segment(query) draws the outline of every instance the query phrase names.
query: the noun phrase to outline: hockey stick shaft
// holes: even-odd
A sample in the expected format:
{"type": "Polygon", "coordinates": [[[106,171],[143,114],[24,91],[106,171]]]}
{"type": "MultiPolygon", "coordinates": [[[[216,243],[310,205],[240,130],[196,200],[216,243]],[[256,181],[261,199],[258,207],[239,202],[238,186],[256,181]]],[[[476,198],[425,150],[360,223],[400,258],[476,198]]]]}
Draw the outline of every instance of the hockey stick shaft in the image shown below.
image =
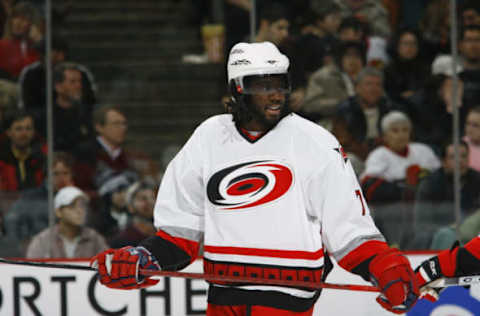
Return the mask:
{"type": "MultiPolygon", "coordinates": [[[[305,281],[282,280],[268,279],[263,279],[251,277],[242,277],[215,275],[211,275],[200,273],[183,272],[173,271],[161,271],[140,269],[139,273],[145,276],[172,277],[203,280],[218,282],[229,282],[255,284],[288,286],[295,287],[302,287],[314,289],[318,289],[323,288],[345,290],[358,291],[378,292],[380,290],[373,286],[349,284],[337,284],[320,282],[316,283],[305,281]]],[[[0,258],[0,263],[20,265],[25,265],[46,268],[55,268],[64,269],[83,270],[97,272],[97,269],[87,266],[71,264],[62,264],[41,262],[29,261],[11,260],[0,258]]]]}
{"type": "Polygon", "coordinates": [[[49,268],[71,269],[78,270],[97,271],[97,269],[87,266],[71,264],[63,264],[34,261],[12,260],[11,260],[3,258],[0,258],[0,263],[19,265],[36,266],[36,267],[49,268]]]}
{"type": "MultiPolygon", "coordinates": [[[[191,279],[197,279],[218,282],[225,282],[246,283],[268,285],[275,285],[310,288],[318,289],[322,288],[333,289],[357,291],[379,292],[379,289],[373,286],[353,284],[339,284],[322,282],[316,283],[305,281],[279,280],[271,279],[262,279],[250,277],[241,277],[217,275],[211,275],[200,273],[183,272],[173,271],[165,271],[147,270],[141,269],[140,274],[147,276],[172,277],[191,279]]],[[[0,258],[0,263],[32,266],[44,268],[70,269],[97,272],[97,269],[87,266],[71,264],[64,264],[41,262],[29,261],[11,260],[0,258]]],[[[465,276],[439,279],[437,283],[431,287],[440,288],[454,286],[466,286],[474,284],[480,284],[480,275],[472,275],[470,276],[465,276]]]]}

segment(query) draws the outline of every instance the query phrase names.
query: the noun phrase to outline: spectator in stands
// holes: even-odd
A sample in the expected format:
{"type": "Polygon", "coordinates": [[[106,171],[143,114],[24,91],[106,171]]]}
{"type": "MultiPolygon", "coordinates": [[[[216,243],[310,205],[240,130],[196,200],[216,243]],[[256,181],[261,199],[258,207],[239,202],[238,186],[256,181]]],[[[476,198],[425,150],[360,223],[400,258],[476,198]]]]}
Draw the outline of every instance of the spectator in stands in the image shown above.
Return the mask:
{"type": "Polygon", "coordinates": [[[101,202],[99,206],[99,212],[93,213],[90,223],[93,227],[109,240],[120,231],[125,229],[130,217],[127,207],[126,192],[129,186],[137,180],[138,180],[138,175],[131,171],[115,172],[111,170],[104,170],[103,174],[99,175],[97,178],[98,194],[101,198],[101,202]]]}
{"type": "Polygon", "coordinates": [[[0,78],[16,81],[22,69],[26,66],[38,60],[39,56],[38,52],[34,49],[31,41],[29,37],[30,28],[35,15],[38,14],[33,6],[27,2],[18,2],[13,8],[7,21],[3,40],[0,38],[0,78]]]}
{"type": "MultiPolygon", "coordinates": [[[[48,203],[48,192],[47,181],[44,181],[43,185],[37,188],[26,190],[21,194],[19,199],[14,203],[8,211],[5,217],[6,230],[7,236],[16,242],[19,251],[24,254],[31,237],[48,227],[49,220],[48,203]]],[[[63,152],[55,152],[52,165],[53,171],[53,187],[54,193],[57,193],[61,188],[74,185],[73,178],[73,159],[70,154],[63,152]]]]}
{"type": "Polygon", "coordinates": [[[387,44],[386,39],[377,35],[372,35],[368,23],[353,16],[350,16],[343,19],[339,28],[339,32],[338,34],[340,41],[345,42],[351,41],[355,42],[362,43],[367,47],[366,56],[366,64],[379,69],[382,70],[384,66],[388,63],[387,48],[387,44]]]}
{"type": "Polygon", "coordinates": [[[0,255],[2,258],[13,257],[17,258],[23,256],[23,254],[19,249],[18,245],[18,241],[10,238],[10,237],[5,234],[5,232],[3,220],[2,210],[0,210],[0,255]]]}
{"type": "Polygon", "coordinates": [[[427,45],[428,55],[433,59],[438,54],[448,54],[450,51],[450,0],[430,0],[426,8],[423,16],[419,24],[421,32],[427,45]]]}
{"type": "Polygon", "coordinates": [[[468,112],[465,125],[465,135],[462,139],[468,144],[469,150],[469,167],[475,170],[480,172],[480,106],[475,106],[468,112]]]}
{"type": "MultiPolygon", "coordinates": [[[[244,41],[250,41],[250,31],[249,27],[250,16],[250,12],[252,8],[252,1],[248,0],[225,0],[225,16],[224,20],[226,31],[226,48],[228,52],[233,45],[233,44],[244,41]]],[[[256,20],[257,31],[262,24],[261,19],[271,14],[278,14],[274,11],[285,11],[287,14],[287,20],[290,25],[290,18],[294,18],[295,25],[298,24],[302,24],[303,18],[302,14],[310,8],[309,0],[298,0],[294,1],[286,0],[264,0],[262,1],[256,1],[257,22],[256,20]]],[[[282,27],[282,33],[285,33],[284,27],[282,27]]]]}
{"type": "Polygon", "coordinates": [[[462,245],[479,235],[480,229],[480,209],[477,209],[474,213],[468,216],[461,220],[458,231],[460,232],[457,236],[456,223],[451,223],[450,225],[439,228],[434,234],[429,249],[436,250],[447,249],[456,242],[459,241],[462,245]]]}
{"type": "Polygon", "coordinates": [[[345,17],[342,21],[339,27],[338,32],[338,37],[340,41],[345,42],[350,42],[350,41],[362,43],[366,44],[366,39],[368,35],[368,25],[360,21],[354,17],[345,17]]]}
{"type": "Polygon", "coordinates": [[[18,101],[18,93],[17,84],[9,80],[0,79],[0,134],[4,133],[5,129],[4,122],[6,113],[12,111],[17,108],[18,101]]]}
{"type": "Polygon", "coordinates": [[[153,209],[155,198],[156,186],[152,183],[148,181],[138,181],[131,185],[126,192],[126,200],[128,209],[131,215],[130,221],[126,228],[122,230],[110,241],[109,245],[113,248],[120,248],[128,245],[137,246],[139,242],[148,237],[154,235],[156,231],[153,222],[153,209]]]}
{"type": "Polygon", "coordinates": [[[475,238],[480,230],[480,208],[472,214],[461,219],[459,227],[459,233],[457,237],[456,223],[452,223],[448,226],[444,226],[435,231],[433,235],[431,245],[430,243],[429,249],[435,250],[448,249],[452,245],[458,240],[462,244],[466,243],[473,238],[475,238]]]}
{"type": "MultiPolygon", "coordinates": [[[[454,147],[451,141],[443,146],[441,151],[442,167],[429,175],[422,181],[417,192],[414,212],[415,216],[415,237],[411,247],[417,249],[427,249],[431,244],[433,235],[437,229],[455,222],[454,205],[453,175],[454,167],[454,147]]],[[[459,152],[460,160],[461,188],[461,212],[463,217],[473,214],[480,206],[480,173],[468,167],[469,153],[468,144],[460,140],[459,152]]]]}
{"type": "Polygon", "coordinates": [[[367,201],[372,202],[391,202],[401,200],[403,197],[405,184],[410,187],[415,187],[419,181],[419,176],[426,172],[431,171],[440,167],[440,162],[432,150],[426,145],[419,143],[411,142],[412,126],[411,121],[407,115],[399,111],[391,111],[383,117],[381,122],[384,145],[379,146],[368,155],[365,172],[362,176],[362,184],[367,201]]]}
{"type": "Polygon", "coordinates": [[[375,211],[375,218],[383,228],[383,232],[388,242],[404,245],[413,220],[411,203],[413,199],[415,190],[421,178],[440,166],[440,161],[428,146],[420,143],[411,142],[412,124],[408,116],[400,111],[392,111],[385,115],[381,121],[382,134],[384,145],[380,146],[371,152],[368,156],[365,170],[361,177],[362,188],[366,199],[375,211]]]}
{"type": "MultiPolygon", "coordinates": [[[[92,116],[91,109],[82,103],[82,93],[83,89],[82,80],[82,74],[77,65],[70,63],[61,63],[55,67],[53,75],[53,82],[55,94],[56,95],[53,108],[54,136],[54,146],[55,150],[71,152],[81,142],[90,138],[92,134],[92,116]]],[[[41,131],[46,131],[46,119],[41,122],[41,131]]]]}
{"type": "Polygon", "coordinates": [[[460,25],[464,26],[473,25],[480,25],[480,5],[478,1],[476,0],[466,0],[468,1],[464,1],[464,3],[460,5],[459,9],[459,13],[460,25]]]}
{"type": "Polygon", "coordinates": [[[45,144],[36,137],[33,116],[27,112],[21,110],[17,110],[10,113],[6,120],[6,126],[7,130],[0,140],[0,190],[5,191],[20,191],[26,189],[40,186],[45,176],[44,171],[46,158],[45,155],[46,150],[45,144]]]}
{"type": "Polygon", "coordinates": [[[229,52],[231,48],[234,44],[238,42],[245,41],[245,37],[249,35],[249,25],[250,11],[252,7],[252,2],[249,0],[225,0],[225,15],[224,22],[225,20],[226,38],[226,51],[229,52]]]}
{"type": "Polygon", "coordinates": [[[260,42],[268,41],[273,43],[278,46],[282,46],[281,45],[289,35],[289,29],[290,23],[288,19],[288,14],[284,7],[278,4],[270,7],[265,8],[260,14],[258,29],[256,34],[255,41],[260,42]]]}
{"type": "Polygon", "coordinates": [[[299,85],[305,86],[310,75],[319,69],[324,65],[333,63],[333,48],[338,44],[337,32],[341,22],[340,8],[336,4],[332,3],[326,5],[319,10],[312,12],[311,21],[302,29],[302,33],[299,38],[295,41],[295,52],[292,60],[294,68],[297,72],[292,74],[293,78],[299,85]]]}
{"type": "Polygon", "coordinates": [[[386,38],[390,36],[391,31],[388,17],[388,13],[384,6],[379,1],[373,0],[334,0],[341,8],[344,17],[353,16],[361,21],[370,24],[372,34],[386,38]]]}
{"type": "MultiPolygon", "coordinates": [[[[451,75],[439,74],[435,74],[428,79],[424,89],[415,94],[410,100],[414,108],[415,116],[416,120],[415,125],[415,137],[417,141],[429,144],[438,153],[444,141],[452,136],[453,104],[452,96],[453,90],[453,80],[451,75]]],[[[460,114],[460,118],[465,117],[464,111],[467,109],[463,105],[463,82],[459,79],[457,98],[456,102],[459,106],[460,114]]],[[[437,73],[436,69],[432,68],[433,73],[437,73]]],[[[463,124],[461,119],[461,127],[463,130],[463,124]]]]}
{"type": "Polygon", "coordinates": [[[13,4],[11,0],[1,0],[0,3],[0,38],[3,37],[4,33],[5,26],[12,8],[13,4]]]}
{"type": "Polygon", "coordinates": [[[69,258],[90,257],[99,251],[105,250],[107,246],[104,238],[94,230],[85,226],[89,200],[86,194],[79,189],[73,186],[61,188],[55,196],[54,203],[55,213],[58,223],[53,227],[45,229],[33,238],[27,249],[26,257],[31,258],[69,258]],[[55,242],[50,248],[50,241],[55,242]]]}
{"type": "Polygon", "coordinates": [[[470,25],[464,27],[459,36],[459,50],[463,60],[462,67],[463,65],[462,79],[464,83],[464,94],[465,102],[464,104],[467,108],[476,104],[480,98],[480,25],[470,25]]]}
{"type": "Polygon", "coordinates": [[[123,148],[128,127],[128,122],[126,117],[119,108],[112,106],[104,106],[95,111],[93,117],[93,122],[97,135],[96,139],[87,141],[78,146],[75,155],[78,159],[76,168],[78,169],[76,173],[78,176],[77,183],[79,187],[89,190],[94,190],[98,188],[94,185],[97,177],[109,170],[113,172],[120,172],[131,169],[130,167],[127,155],[123,148]]]}
{"type": "Polygon", "coordinates": [[[305,98],[302,109],[306,116],[330,129],[331,124],[330,119],[335,112],[338,104],[346,99],[355,95],[354,83],[358,75],[365,65],[365,49],[362,44],[354,42],[342,42],[337,48],[335,55],[335,63],[326,65],[318,70],[310,77],[306,91],[305,98]]]}
{"type": "Polygon", "coordinates": [[[369,147],[372,148],[378,143],[381,132],[380,125],[381,120],[385,114],[394,109],[401,109],[401,106],[393,103],[390,99],[386,98],[383,87],[383,73],[376,69],[371,67],[366,67],[360,71],[355,82],[355,95],[349,98],[338,105],[337,111],[337,115],[353,115],[360,126],[363,126],[360,136],[359,134],[360,139],[365,139],[369,143],[369,147]]]}
{"type": "Polygon", "coordinates": [[[33,18],[31,23],[30,30],[28,35],[29,39],[36,50],[40,53],[40,46],[43,41],[44,41],[45,35],[45,29],[46,25],[44,17],[40,14],[36,14],[33,18]]]}
{"type": "Polygon", "coordinates": [[[149,177],[156,179],[158,171],[157,164],[149,157],[145,154],[126,149],[124,146],[128,129],[128,124],[127,117],[120,108],[113,106],[103,106],[95,110],[93,117],[93,122],[97,134],[96,138],[85,142],[77,146],[75,153],[77,160],[76,168],[75,172],[77,176],[76,181],[77,185],[83,189],[91,191],[100,188],[94,183],[99,183],[98,178],[107,172],[118,173],[125,171],[132,170],[139,174],[142,178],[149,177]]]}
{"type": "Polygon", "coordinates": [[[385,69],[385,89],[390,98],[397,102],[404,102],[416,92],[424,87],[426,79],[430,73],[430,67],[425,61],[422,55],[422,38],[419,32],[413,29],[402,29],[396,33],[391,41],[389,50],[390,58],[390,63],[385,69]]]}
{"type": "MultiPolygon", "coordinates": [[[[44,61],[44,42],[42,42],[42,48],[39,50],[42,54],[40,60],[24,68],[19,77],[19,87],[20,95],[19,106],[28,110],[34,113],[39,124],[45,126],[46,108],[46,70],[44,61]]],[[[87,68],[82,65],[75,63],[74,68],[81,72],[82,89],[81,96],[81,104],[86,110],[86,115],[90,117],[96,102],[96,86],[94,78],[92,74],[87,68]]],[[[54,36],[52,40],[51,61],[53,68],[62,63],[68,58],[68,44],[64,39],[58,36],[54,36]]],[[[56,91],[54,91],[54,100],[56,97],[56,91]]],[[[41,134],[45,134],[44,130],[41,134]]]]}

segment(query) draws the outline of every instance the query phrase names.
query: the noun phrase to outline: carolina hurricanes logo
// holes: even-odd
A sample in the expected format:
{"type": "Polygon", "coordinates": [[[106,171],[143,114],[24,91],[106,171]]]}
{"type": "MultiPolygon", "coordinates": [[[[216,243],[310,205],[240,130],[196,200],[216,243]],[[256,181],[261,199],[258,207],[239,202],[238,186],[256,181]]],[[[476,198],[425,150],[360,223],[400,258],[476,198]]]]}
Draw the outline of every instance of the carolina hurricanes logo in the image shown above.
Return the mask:
{"type": "Polygon", "coordinates": [[[223,210],[234,210],[247,208],[262,205],[276,200],[285,194],[289,189],[293,182],[293,174],[289,167],[277,161],[271,160],[262,160],[238,164],[221,170],[212,175],[207,184],[207,194],[210,201],[217,206],[221,206],[223,210]]]}

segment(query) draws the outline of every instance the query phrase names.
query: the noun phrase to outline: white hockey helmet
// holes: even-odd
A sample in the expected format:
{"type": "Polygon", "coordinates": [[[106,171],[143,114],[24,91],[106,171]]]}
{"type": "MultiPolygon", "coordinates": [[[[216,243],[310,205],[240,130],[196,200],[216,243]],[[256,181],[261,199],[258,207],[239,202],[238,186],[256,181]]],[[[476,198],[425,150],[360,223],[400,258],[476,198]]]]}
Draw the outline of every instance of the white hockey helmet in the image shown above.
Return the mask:
{"type": "Polygon", "coordinates": [[[250,77],[274,75],[282,75],[286,78],[281,88],[282,92],[291,92],[290,83],[288,79],[288,73],[289,61],[288,57],[281,53],[275,45],[269,42],[262,42],[260,43],[239,43],[233,46],[230,52],[227,67],[228,81],[229,85],[234,84],[236,93],[250,93],[246,78],[250,77]]]}

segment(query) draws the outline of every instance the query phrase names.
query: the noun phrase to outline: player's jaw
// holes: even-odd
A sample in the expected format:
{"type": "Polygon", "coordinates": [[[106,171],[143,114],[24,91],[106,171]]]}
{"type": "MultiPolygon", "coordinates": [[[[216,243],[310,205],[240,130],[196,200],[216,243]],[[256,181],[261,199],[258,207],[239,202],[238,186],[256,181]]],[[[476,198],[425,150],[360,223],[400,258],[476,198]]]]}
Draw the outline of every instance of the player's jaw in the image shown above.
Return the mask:
{"type": "Polygon", "coordinates": [[[253,102],[254,119],[256,119],[267,129],[272,127],[281,119],[285,106],[286,98],[284,94],[278,93],[273,93],[273,94],[253,96],[252,100],[253,102]]]}

